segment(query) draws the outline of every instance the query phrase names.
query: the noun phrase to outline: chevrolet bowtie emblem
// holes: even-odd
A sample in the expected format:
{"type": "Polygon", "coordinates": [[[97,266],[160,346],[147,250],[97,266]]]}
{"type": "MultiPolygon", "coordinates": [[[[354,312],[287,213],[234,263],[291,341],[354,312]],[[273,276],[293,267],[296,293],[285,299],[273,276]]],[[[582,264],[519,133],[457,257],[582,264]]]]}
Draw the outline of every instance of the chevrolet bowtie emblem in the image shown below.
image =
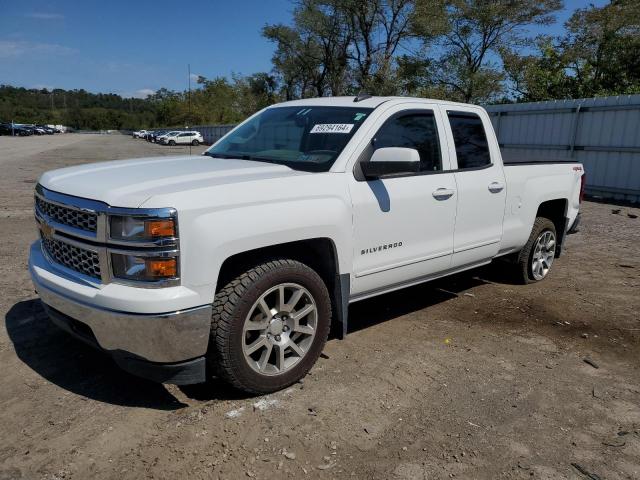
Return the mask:
{"type": "Polygon", "coordinates": [[[41,230],[44,237],[50,238],[54,235],[55,231],[55,229],[51,226],[45,223],[41,223],[41,230]]]}

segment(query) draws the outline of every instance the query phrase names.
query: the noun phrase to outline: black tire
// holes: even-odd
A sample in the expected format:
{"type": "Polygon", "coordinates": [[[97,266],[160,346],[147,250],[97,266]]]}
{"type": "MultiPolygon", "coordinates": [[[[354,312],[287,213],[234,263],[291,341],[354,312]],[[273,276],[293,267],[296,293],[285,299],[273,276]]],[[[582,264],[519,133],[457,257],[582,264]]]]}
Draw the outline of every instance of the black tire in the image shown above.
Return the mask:
{"type": "Polygon", "coordinates": [[[175,146],[176,144],[177,143],[173,140],[170,140],[168,143],[169,146],[175,146]]]}
{"type": "MultiPolygon", "coordinates": [[[[529,239],[523,248],[519,253],[517,259],[517,267],[516,272],[518,281],[523,284],[535,283],[544,279],[535,279],[532,266],[535,245],[538,239],[543,233],[548,231],[552,233],[555,239],[557,239],[557,235],[555,226],[553,222],[547,218],[541,217],[537,217],[534,223],[529,239]]],[[[557,242],[554,246],[554,255],[557,248],[557,242]]]]}
{"type": "Polygon", "coordinates": [[[192,143],[193,146],[197,146],[199,145],[199,141],[197,140],[193,140],[192,143]]]}
{"type": "Polygon", "coordinates": [[[304,377],[317,360],[325,345],[330,328],[331,310],[331,302],[326,286],[320,276],[313,270],[301,262],[289,259],[274,259],[260,264],[246,271],[229,282],[218,291],[214,300],[209,346],[207,357],[209,371],[241,390],[254,394],[265,394],[283,389],[304,377]],[[260,296],[274,286],[290,282],[299,284],[309,291],[316,304],[318,314],[315,337],[305,355],[288,370],[276,375],[264,375],[254,370],[246,360],[243,351],[244,336],[243,331],[245,319],[260,296]]]}

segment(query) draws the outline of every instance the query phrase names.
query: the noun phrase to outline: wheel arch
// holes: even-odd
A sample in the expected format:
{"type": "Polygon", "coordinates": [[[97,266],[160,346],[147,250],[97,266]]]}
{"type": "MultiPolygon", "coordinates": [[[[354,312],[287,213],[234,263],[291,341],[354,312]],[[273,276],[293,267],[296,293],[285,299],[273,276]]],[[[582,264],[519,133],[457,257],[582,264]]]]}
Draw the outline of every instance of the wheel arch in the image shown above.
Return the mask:
{"type": "Polygon", "coordinates": [[[567,216],[568,206],[568,200],[565,198],[559,198],[542,202],[538,207],[536,214],[536,218],[541,217],[547,218],[552,221],[555,227],[558,247],[557,247],[555,255],[556,258],[561,255],[563,245],[566,234],[568,220],[567,216]]]}
{"type": "Polygon", "coordinates": [[[265,246],[234,254],[225,259],[221,265],[216,284],[216,293],[230,281],[243,272],[262,262],[271,258],[285,258],[300,261],[318,273],[325,283],[329,292],[332,308],[332,316],[331,323],[332,335],[342,338],[346,335],[348,318],[348,302],[350,287],[350,275],[346,273],[340,274],[338,251],[332,238],[322,237],[306,239],[265,246]]]}

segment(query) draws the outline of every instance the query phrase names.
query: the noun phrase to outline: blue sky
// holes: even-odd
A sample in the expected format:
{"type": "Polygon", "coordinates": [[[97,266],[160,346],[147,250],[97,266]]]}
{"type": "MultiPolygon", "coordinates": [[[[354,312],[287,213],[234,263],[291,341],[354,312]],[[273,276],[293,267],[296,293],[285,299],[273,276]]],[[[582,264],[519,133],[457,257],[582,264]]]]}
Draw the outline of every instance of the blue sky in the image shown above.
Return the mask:
{"type": "MultiPolygon", "coordinates": [[[[0,0],[0,83],[34,88],[82,88],[95,92],[112,92],[127,96],[142,96],[161,87],[182,90],[187,86],[187,63],[191,64],[191,72],[209,77],[228,76],[233,72],[243,74],[270,70],[273,45],[261,37],[260,31],[265,24],[291,21],[292,0],[272,0],[148,1],[99,1],[87,0],[63,1],[0,0]]],[[[558,15],[559,22],[554,26],[545,28],[545,33],[560,32],[562,23],[574,9],[593,3],[601,6],[606,0],[565,0],[565,10],[558,15]]]]}

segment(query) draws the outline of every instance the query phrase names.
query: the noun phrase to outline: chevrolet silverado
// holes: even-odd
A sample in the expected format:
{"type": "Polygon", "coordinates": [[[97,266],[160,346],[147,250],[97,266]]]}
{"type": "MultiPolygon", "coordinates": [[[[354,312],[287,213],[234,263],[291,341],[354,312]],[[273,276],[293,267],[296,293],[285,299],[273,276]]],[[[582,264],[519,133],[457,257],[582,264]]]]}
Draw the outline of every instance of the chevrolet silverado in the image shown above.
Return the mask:
{"type": "Polygon", "coordinates": [[[51,321],[73,335],[109,353],[124,370],[156,381],[177,384],[199,383],[214,375],[250,393],[264,393],[281,389],[301,379],[317,360],[332,328],[339,338],[347,333],[349,303],[486,264],[501,256],[524,284],[543,280],[560,254],[567,234],[577,230],[584,174],[581,164],[566,162],[504,164],[489,117],[482,107],[436,100],[364,96],[295,100],[266,108],[240,124],[200,156],[148,158],[83,165],[43,173],[35,189],[35,216],[41,236],[31,247],[29,267],[33,282],[51,321]]]}

